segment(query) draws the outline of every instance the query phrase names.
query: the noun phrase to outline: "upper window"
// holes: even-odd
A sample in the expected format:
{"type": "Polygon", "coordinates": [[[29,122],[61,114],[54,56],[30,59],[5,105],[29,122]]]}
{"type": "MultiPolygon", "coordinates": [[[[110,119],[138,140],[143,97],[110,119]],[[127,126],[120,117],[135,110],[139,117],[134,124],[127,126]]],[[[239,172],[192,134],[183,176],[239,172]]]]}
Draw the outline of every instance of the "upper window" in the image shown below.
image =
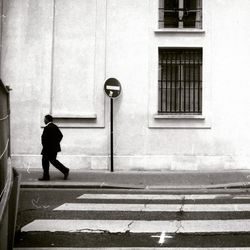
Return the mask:
{"type": "Polygon", "coordinates": [[[202,0],[159,0],[159,28],[192,28],[201,29],[202,27],[202,0]]]}
{"type": "Polygon", "coordinates": [[[198,115],[202,114],[202,48],[159,48],[159,73],[158,88],[159,94],[158,113],[163,114],[194,114],[198,115]]]}

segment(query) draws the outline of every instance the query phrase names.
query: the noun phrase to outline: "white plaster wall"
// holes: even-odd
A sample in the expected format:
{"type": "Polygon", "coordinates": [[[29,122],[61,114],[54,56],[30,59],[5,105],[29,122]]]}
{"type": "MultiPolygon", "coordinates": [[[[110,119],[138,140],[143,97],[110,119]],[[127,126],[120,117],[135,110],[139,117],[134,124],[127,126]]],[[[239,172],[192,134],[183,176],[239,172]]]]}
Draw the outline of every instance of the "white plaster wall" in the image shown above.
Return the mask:
{"type": "MultiPolygon", "coordinates": [[[[121,82],[123,90],[122,96],[114,101],[115,169],[120,170],[141,169],[145,170],[189,170],[248,169],[250,157],[250,134],[247,129],[250,125],[250,103],[248,95],[250,87],[249,79],[250,31],[248,23],[248,11],[250,4],[249,0],[242,0],[240,6],[237,0],[225,0],[203,1],[203,33],[157,33],[157,0],[107,0],[104,6],[107,15],[105,33],[98,40],[105,41],[105,46],[99,48],[105,61],[102,67],[103,72],[98,76],[98,70],[94,74],[98,79],[99,93],[105,78],[116,77],[121,82]],[[204,120],[156,120],[154,116],[157,111],[157,51],[160,46],[173,47],[203,47],[204,120]]],[[[5,0],[4,8],[5,12],[2,57],[2,77],[4,82],[13,88],[11,101],[12,111],[12,144],[13,164],[17,167],[40,167],[40,159],[41,111],[44,107],[44,100],[51,97],[41,94],[43,90],[42,86],[51,86],[52,29],[53,1],[49,0],[40,1],[32,0],[5,0]]],[[[64,137],[60,159],[72,168],[91,169],[109,169],[109,102],[102,94],[98,94],[106,110],[98,114],[97,119],[103,119],[104,127],[95,127],[95,122],[91,121],[86,128],[62,128],[64,137]]],[[[97,105],[97,113],[101,107],[97,105]]]]}
{"type": "Polygon", "coordinates": [[[133,168],[186,170],[191,169],[199,170],[206,169],[248,169],[250,137],[247,133],[250,118],[248,91],[249,87],[248,76],[250,46],[249,48],[250,30],[248,26],[248,15],[246,10],[250,7],[249,1],[245,1],[239,5],[237,1],[232,0],[228,6],[228,1],[204,1],[203,33],[160,33],[154,32],[157,28],[157,7],[158,1],[148,1],[147,3],[138,1],[117,1],[108,1],[112,7],[112,18],[117,21],[109,26],[108,44],[112,49],[112,53],[107,59],[117,66],[112,68],[108,63],[108,69],[114,70],[125,86],[123,97],[118,103],[117,122],[117,133],[119,138],[116,142],[117,164],[121,169],[126,169],[129,165],[133,168]],[[205,120],[201,122],[182,120],[168,120],[157,124],[153,115],[157,112],[157,56],[158,47],[203,47],[204,116],[205,120]],[[133,95],[134,88],[137,94],[133,95]]]}
{"type": "Polygon", "coordinates": [[[11,93],[11,141],[12,153],[15,155],[31,155],[40,153],[40,139],[39,134],[41,133],[40,122],[41,99],[40,98],[43,91],[41,87],[44,82],[50,81],[50,62],[51,26],[52,8],[51,1],[44,0],[41,5],[41,1],[31,1],[27,0],[21,1],[4,1],[3,31],[2,60],[1,74],[3,81],[13,89],[11,93]]]}
{"type": "MultiPolygon", "coordinates": [[[[40,154],[41,150],[40,138],[42,131],[42,118],[51,108],[51,93],[47,90],[51,90],[53,64],[52,60],[53,56],[53,1],[49,0],[42,1],[30,0],[13,0],[4,2],[4,29],[3,34],[2,67],[1,69],[3,81],[12,87],[11,98],[11,134],[12,160],[13,166],[18,168],[41,167],[41,158],[40,154]]],[[[102,86],[99,86],[99,92],[95,93],[95,97],[99,97],[99,103],[95,103],[98,115],[96,119],[77,120],[75,122],[77,127],[85,126],[88,128],[61,128],[64,135],[62,145],[62,152],[59,157],[71,168],[96,169],[107,169],[107,160],[108,140],[107,129],[103,127],[105,113],[104,112],[104,95],[102,90],[102,86]],[[95,126],[101,127],[95,130],[95,126]]],[[[105,78],[104,73],[104,66],[101,70],[98,63],[103,61],[102,57],[93,67],[99,71],[101,75],[95,76],[95,82],[104,82],[105,78]]],[[[98,41],[95,48],[99,51],[103,45],[98,41]]],[[[102,32],[97,31],[96,35],[102,37],[102,32]]],[[[67,95],[73,94],[67,89],[67,95]]],[[[72,103],[76,100],[72,96],[72,103]]],[[[97,17],[96,22],[101,22],[97,17]]],[[[104,49],[99,53],[105,53],[104,49]]],[[[91,109],[93,105],[91,102],[91,109]]]]}

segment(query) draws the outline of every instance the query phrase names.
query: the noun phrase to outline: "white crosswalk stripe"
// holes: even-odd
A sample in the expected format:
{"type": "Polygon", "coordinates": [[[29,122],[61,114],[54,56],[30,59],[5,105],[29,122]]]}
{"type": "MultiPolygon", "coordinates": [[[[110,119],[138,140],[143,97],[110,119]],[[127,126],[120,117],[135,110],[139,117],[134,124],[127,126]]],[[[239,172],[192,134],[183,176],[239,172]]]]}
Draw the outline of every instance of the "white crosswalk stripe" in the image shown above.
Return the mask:
{"type": "Polygon", "coordinates": [[[77,198],[80,199],[113,199],[111,200],[118,199],[126,199],[147,200],[192,200],[203,199],[207,200],[208,199],[225,198],[229,198],[232,196],[229,194],[205,194],[199,195],[201,194],[185,195],[178,195],[154,194],[84,194],[77,198]]]}
{"type": "Polygon", "coordinates": [[[168,233],[203,233],[210,232],[208,233],[250,232],[250,220],[188,220],[178,221],[174,220],[170,221],[165,220],[163,221],[144,221],[140,220],[136,221],[126,220],[36,220],[22,228],[23,232],[33,231],[68,232],[77,232],[100,233],[108,232],[111,233],[124,233],[128,231],[131,233],[155,233],[164,231],[168,233]]]}
{"type": "Polygon", "coordinates": [[[54,210],[58,211],[62,210],[67,211],[130,211],[153,212],[177,212],[181,210],[183,212],[229,212],[250,211],[250,204],[232,204],[229,207],[228,204],[126,204],[120,203],[122,204],[102,203],[66,203],[62,205],[54,209],[54,210]]]}

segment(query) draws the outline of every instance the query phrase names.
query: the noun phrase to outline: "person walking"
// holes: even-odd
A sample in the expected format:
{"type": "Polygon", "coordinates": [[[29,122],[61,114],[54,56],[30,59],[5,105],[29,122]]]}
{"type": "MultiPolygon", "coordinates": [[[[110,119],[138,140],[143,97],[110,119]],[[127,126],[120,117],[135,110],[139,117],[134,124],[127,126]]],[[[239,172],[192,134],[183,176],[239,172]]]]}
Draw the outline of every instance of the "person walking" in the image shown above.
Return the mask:
{"type": "Polygon", "coordinates": [[[57,153],[61,151],[60,143],[61,139],[62,141],[63,135],[58,127],[58,126],[53,123],[53,117],[50,115],[45,115],[44,120],[45,125],[41,138],[41,142],[43,147],[42,152],[41,151],[42,157],[43,177],[42,177],[37,180],[42,181],[49,181],[50,179],[49,170],[50,162],[56,168],[64,174],[64,179],[65,181],[68,177],[69,173],[69,168],[65,167],[61,162],[56,159],[57,157],[57,153]]]}

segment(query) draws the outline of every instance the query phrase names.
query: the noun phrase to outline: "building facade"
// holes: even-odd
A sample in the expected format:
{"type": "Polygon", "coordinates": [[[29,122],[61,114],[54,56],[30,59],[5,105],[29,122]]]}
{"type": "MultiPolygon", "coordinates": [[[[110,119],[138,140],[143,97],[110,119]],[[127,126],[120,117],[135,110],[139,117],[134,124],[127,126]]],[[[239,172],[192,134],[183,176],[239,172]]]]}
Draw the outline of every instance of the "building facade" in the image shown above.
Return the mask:
{"type": "Polygon", "coordinates": [[[72,169],[95,170],[109,170],[110,138],[110,101],[103,91],[104,81],[111,77],[117,78],[122,86],[122,95],[114,101],[114,171],[123,170],[176,170],[212,170],[249,169],[250,155],[250,104],[248,93],[250,89],[249,73],[250,65],[250,31],[248,23],[248,12],[250,5],[249,0],[241,0],[241,4],[236,0],[84,0],[3,0],[2,5],[2,18],[1,77],[4,83],[11,86],[11,142],[13,166],[19,168],[41,168],[41,150],[40,137],[42,132],[44,115],[49,113],[53,115],[64,135],[61,152],[58,157],[72,169]]]}

